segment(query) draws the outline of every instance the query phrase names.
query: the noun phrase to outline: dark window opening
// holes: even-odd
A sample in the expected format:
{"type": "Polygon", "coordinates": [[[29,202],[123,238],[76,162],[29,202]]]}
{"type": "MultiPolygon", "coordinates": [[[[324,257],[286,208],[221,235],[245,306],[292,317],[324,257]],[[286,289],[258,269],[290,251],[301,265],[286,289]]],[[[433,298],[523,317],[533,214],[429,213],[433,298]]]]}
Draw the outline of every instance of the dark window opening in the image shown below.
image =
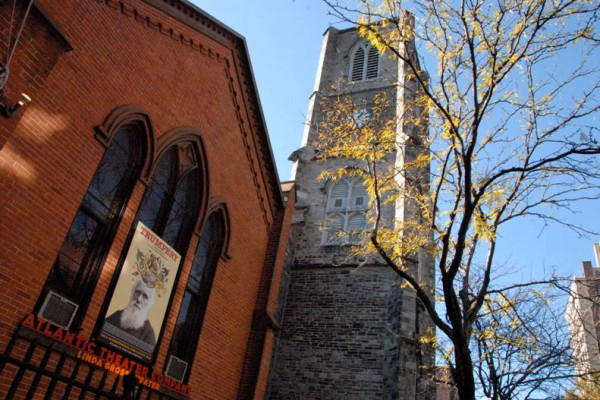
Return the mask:
{"type": "Polygon", "coordinates": [[[351,63],[351,68],[350,77],[351,81],[362,81],[368,79],[376,78],[379,74],[379,51],[369,43],[363,42],[358,46],[354,52],[351,63]]]}
{"type": "Polygon", "coordinates": [[[364,79],[363,76],[364,69],[365,53],[364,49],[361,45],[355,52],[352,67],[352,72],[351,76],[352,81],[359,81],[364,79]]]}
{"type": "MultiPolygon", "coordinates": [[[[97,281],[101,266],[111,245],[126,202],[129,198],[141,169],[143,150],[138,129],[133,126],[127,126],[120,129],[115,135],[102,158],[62,245],[38,301],[35,312],[43,312],[40,309],[50,290],[77,304],[77,311],[70,328],[79,328],[97,281]]],[[[50,316],[54,313],[48,310],[50,316]]]]}
{"type": "Polygon", "coordinates": [[[188,364],[185,379],[189,376],[192,362],[195,355],[197,345],[219,257],[223,243],[223,225],[220,213],[216,212],[209,216],[203,227],[182,302],[170,346],[168,359],[173,355],[188,364]]]}
{"type": "Polygon", "coordinates": [[[200,200],[200,173],[196,165],[186,169],[181,167],[180,157],[178,156],[177,145],[165,153],[160,159],[144,195],[132,230],[137,226],[137,222],[140,221],[169,244],[184,257],[198,213],[200,200]]]}
{"type": "Polygon", "coordinates": [[[378,76],[379,62],[379,54],[377,49],[373,47],[369,47],[367,60],[366,71],[366,79],[374,78],[378,76]]]}

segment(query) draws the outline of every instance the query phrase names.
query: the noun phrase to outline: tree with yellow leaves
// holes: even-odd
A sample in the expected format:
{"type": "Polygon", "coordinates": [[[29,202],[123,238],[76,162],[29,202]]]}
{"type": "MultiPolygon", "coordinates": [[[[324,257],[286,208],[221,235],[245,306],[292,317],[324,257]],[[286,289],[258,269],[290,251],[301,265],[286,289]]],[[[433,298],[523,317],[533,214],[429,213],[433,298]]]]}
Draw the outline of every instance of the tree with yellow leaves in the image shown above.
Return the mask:
{"type": "Polygon", "coordinates": [[[558,290],[566,290],[561,280],[550,278],[535,282],[495,284],[499,271],[494,258],[501,228],[509,222],[522,217],[534,217],[585,233],[586,228],[552,216],[553,209],[567,208],[577,200],[599,198],[600,166],[597,117],[600,112],[599,41],[596,30],[600,13],[599,2],[579,0],[470,0],[360,1],[325,0],[334,16],[357,25],[360,33],[385,56],[403,62],[407,88],[415,95],[404,101],[402,116],[390,117],[385,96],[377,98],[368,123],[354,120],[356,106],[348,99],[329,99],[330,116],[317,127],[319,135],[315,145],[319,157],[351,160],[345,167],[325,172],[322,177],[333,180],[349,174],[362,178],[370,196],[370,229],[362,234],[363,244],[354,247],[357,256],[382,258],[413,291],[441,334],[439,340],[421,338],[442,349],[461,400],[472,400],[480,393],[492,399],[528,398],[552,378],[573,376],[564,324],[554,304],[554,293],[544,293],[548,285],[558,290]],[[439,283],[435,291],[410,267],[423,251],[434,256],[439,283]],[[401,197],[411,212],[412,217],[386,227],[379,218],[385,206],[401,197]],[[415,42],[437,61],[437,70],[423,71],[429,59],[419,59],[411,44],[415,42]],[[404,152],[403,165],[391,162],[394,152],[404,152]],[[558,60],[573,59],[565,68],[557,69],[558,60]]]}
{"type": "Polygon", "coordinates": [[[573,391],[569,391],[563,400],[596,400],[600,398],[600,377],[597,373],[591,376],[584,379],[580,379],[577,385],[578,392],[573,391]]]}

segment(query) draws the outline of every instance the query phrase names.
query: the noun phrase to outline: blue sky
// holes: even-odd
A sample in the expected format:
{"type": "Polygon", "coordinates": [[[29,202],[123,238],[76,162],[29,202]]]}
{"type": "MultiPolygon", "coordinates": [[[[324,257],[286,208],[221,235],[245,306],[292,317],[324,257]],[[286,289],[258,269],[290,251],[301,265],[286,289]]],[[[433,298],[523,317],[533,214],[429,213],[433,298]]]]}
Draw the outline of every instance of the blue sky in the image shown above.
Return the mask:
{"type": "MultiPolygon", "coordinates": [[[[280,178],[285,181],[290,178],[291,164],[286,158],[300,146],[309,97],[313,89],[323,33],[336,20],[327,14],[327,10],[320,0],[190,0],[196,5],[245,37],[249,48],[251,60],[280,178]]],[[[582,274],[581,260],[594,261],[592,244],[600,241],[600,236],[580,238],[574,233],[558,225],[542,226],[539,222],[521,219],[501,232],[502,238],[498,244],[497,260],[506,264],[508,270],[516,274],[513,278],[527,280],[531,275],[555,269],[562,275],[582,274]]],[[[600,230],[600,203],[589,202],[578,206],[578,215],[567,214],[562,217],[584,224],[591,229],[600,230]]]]}

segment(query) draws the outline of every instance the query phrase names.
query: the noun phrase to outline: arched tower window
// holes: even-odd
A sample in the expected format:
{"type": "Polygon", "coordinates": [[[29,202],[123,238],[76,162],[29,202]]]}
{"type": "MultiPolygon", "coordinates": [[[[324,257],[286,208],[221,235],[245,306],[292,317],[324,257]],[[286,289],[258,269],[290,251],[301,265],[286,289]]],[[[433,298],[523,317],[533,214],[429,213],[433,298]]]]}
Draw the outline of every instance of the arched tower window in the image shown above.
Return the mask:
{"type": "Polygon", "coordinates": [[[377,77],[379,73],[379,53],[377,49],[367,42],[361,42],[355,49],[351,58],[351,66],[350,75],[351,81],[360,81],[377,77]]]}
{"type": "Polygon", "coordinates": [[[120,128],[114,135],[100,162],[62,245],[42,291],[39,303],[39,315],[66,329],[72,326],[78,327],[81,323],[97,281],[101,266],[112,242],[125,205],[139,176],[143,162],[144,149],[140,128],[136,125],[127,125],[120,128]]]}
{"type": "Polygon", "coordinates": [[[348,243],[357,243],[360,239],[360,234],[365,230],[366,226],[366,217],[364,213],[356,212],[348,215],[347,220],[346,230],[348,237],[348,243]]]}
{"type": "Polygon", "coordinates": [[[325,223],[326,229],[324,233],[325,235],[323,239],[324,244],[329,245],[341,245],[344,241],[344,234],[345,216],[340,213],[331,213],[327,215],[325,223]]]}
{"type": "Polygon", "coordinates": [[[220,210],[210,214],[203,226],[182,302],[171,342],[167,359],[166,374],[180,380],[186,380],[190,373],[190,367],[194,358],[203,321],[206,310],[219,257],[222,251],[224,240],[224,219],[220,210]]]}
{"type": "Polygon", "coordinates": [[[356,209],[364,209],[367,204],[367,196],[366,189],[363,183],[359,180],[355,180],[353,183],[350,198],[351,202],[350,203],[350,207],[355,210],[356,209]]]}
{"type": "Polygon", "coordinates": [[[339,245],[349,243],[357,243],[360,239],[360,233],[366,229],[366,218],[367,196],[366,189],[363,183],[360,179],[342,179],[334,183],[329,189],[327,207],[325,221],[325,228],[322,243],[325,245],[339,245]]]}
{"type": "Polygon", "coordinates": [[[328,210],[345,210],[348,205],[348,201],[349,185],[346,180],[337,181],[331,189],[328,203],[328,210]]]}

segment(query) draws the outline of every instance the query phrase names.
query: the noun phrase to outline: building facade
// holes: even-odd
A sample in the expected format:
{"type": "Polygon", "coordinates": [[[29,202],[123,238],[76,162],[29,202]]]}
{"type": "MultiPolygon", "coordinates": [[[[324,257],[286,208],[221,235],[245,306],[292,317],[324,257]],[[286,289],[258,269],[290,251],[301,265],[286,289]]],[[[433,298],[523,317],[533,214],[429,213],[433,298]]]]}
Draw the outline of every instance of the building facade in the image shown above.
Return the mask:
{"type": "Polygon", "coordinates": [[[583,276],[575,278],[571,286],[572,294],[568,301],[566,313],[571,339],[571,344],[576,362],[576,374],[600,373],[600,243],[595,243],[594,248],[596,260],[596,267],[593,267],[590,261],[583,261],[583,276]]]}
{"type": "Polygon", "coordinates": [[[294,191],[290,189],[286,195],[291,208],[284,205],[244,38],[184,0],[143,0],[0,1],[0,226],[0,397],[8,399],[43,398],[123,398],[138,394],[143,398],[243,399],[263,396],[274,338],[273,321],[283,260],[278,254],[285,246],[293,209],[294,191]]]}
{"type": "MultiPolygon", "coordinates": [[[[301,148],[292,154],[291,160],[295,162],[292,177],[296,182],[297,199],[288,254],[289,282],[285,305],[281,304],[282,322],[270,384],[269,399],[427,399],[435,396],[422,366],[432,365],[430,355],[420,351],[417,338],[432,326],[411,290],[401,289],[397,276],[380,259],[364,260],[352,256],[351,247],[361,239],[356,233],[367,228],[367,194],[363,183],[351,175],[335,181],[319,179],[323,171],[354,167],[354,160],[334,158],[317,161],[314,144],[321,121],[328,121],[335,107],[331,103],[340,100],[353,108],[346,111],[358,128],[369,123],[379,98],[384,97],[388,103],[383,113],[396,121],[395,129],[400,148],[390,156],[394,165],[401,166],[420,152],[410,144],[407,137],[418,138],[427,135],[426,122],[419,127],[409,124],[406,103],[417,95],[408,76],[408,67],[395,58],[382,55],[353,29],[339,30],[329,27],[324,36],[314,91],[309,104],[308,119],[301,148]]],[[[388,226],[415,216],[404,198],[384,206],[382,218],[388,226]]],[[[424,280],[433,281],[433,266],[431,258],[423,252],[410,268],[424,280]]],[[[420,183],[426,188],[430,171],[421,171],[420,183]]]]}

